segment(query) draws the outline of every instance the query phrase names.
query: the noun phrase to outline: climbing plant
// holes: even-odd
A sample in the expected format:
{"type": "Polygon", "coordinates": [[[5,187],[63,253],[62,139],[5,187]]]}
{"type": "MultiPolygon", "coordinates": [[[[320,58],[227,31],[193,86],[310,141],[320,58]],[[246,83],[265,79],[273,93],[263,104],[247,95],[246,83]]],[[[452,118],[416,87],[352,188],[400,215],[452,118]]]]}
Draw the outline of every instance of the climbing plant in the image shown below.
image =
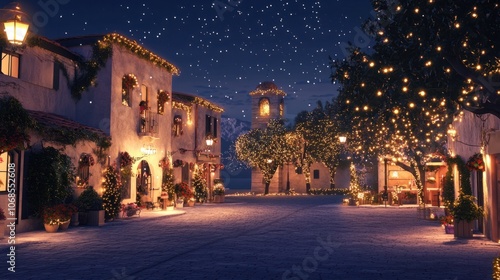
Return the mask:
{"type": "Polygon", "coordinates": [[[27,112],[18,100],[10,96],[0,98],[0,153],[14,149],[25,149],[25,143],[29,143],[30,138],[28,132],[29,129],[33,127],[34,123],[27,112]]]}
{"type": "Polygon", "coordinates": [[[72,196],[73,191],[71,186],[75,179],[75,169],[70,157],[64,154],[52,147],[42,148],[40,152],[31,154],[28,161],[27,173],[27,194],[28,206],[31,213],[36,216],[40,214],[45,207],[52,206],[63,203],[72,196]]]}

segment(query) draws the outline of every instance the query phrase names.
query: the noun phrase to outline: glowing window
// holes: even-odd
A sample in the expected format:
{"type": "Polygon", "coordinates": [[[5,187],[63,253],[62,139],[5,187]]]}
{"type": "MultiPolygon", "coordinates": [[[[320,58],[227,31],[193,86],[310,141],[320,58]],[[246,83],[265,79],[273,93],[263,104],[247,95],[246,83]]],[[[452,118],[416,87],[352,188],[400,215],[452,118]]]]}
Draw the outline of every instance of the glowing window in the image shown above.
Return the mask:
{"type": "Polygon", "coordinates": [[[260,116],[269,116],[270,114],[270,103],[268,98],[262,98],[259,103],[260,116]]]}

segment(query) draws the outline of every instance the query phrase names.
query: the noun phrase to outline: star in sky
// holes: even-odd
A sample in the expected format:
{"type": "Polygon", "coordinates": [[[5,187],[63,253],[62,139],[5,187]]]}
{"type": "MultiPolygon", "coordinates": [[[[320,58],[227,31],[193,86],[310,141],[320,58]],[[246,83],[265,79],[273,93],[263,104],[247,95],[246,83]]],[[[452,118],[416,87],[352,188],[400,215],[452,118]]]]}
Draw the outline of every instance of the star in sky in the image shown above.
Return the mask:
{"type": "Polygon", "coordinates": [[[173,90],[199,95],[224,107],[226,116],[249,120],[251,111],[249,93],[262,81],[273,81],[288,94],[286,98],[286,117],[293,120],[299,111],[311,110],[318,100],[331,101],[337,89],[330,81],[329,56],[338,60],[344,57],[342,49],[348,41],[355,41],[364,20],[371,16],[371,1],[327,0],[274,0],[270,1],[230,0],[188,0],[176,3],[165,1],[94,1],[59,0],[31,1],[20,1],[23,8],[32,18],[35,32],[51,39],[114,32],[118,32],[141,43],[148,49],[167,59],[181,69],[181,76],[173,78],[173,90]]]}

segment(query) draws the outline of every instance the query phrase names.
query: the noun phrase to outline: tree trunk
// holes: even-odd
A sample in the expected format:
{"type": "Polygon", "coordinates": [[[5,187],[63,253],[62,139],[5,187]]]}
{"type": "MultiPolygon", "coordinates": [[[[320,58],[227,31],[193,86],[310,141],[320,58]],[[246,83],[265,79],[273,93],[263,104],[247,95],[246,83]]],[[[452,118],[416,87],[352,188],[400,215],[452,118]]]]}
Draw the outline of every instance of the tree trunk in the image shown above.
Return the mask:
{"type": "Polygon", "coordinates": [[[335,189],[335,180],[336,170],[336,166],[334,167],[329,168],[330,178],[330,189],[335,189]]]}
{"type": "Polygon", "coordinates": [[[266,195],[269,194],[269,190],[270,182],[266,182],[265,185],[265,190],[264,194],[266,195]]]}
{"type": "Polygon", "coordinates": [[[311,188],[310,183],[306,183],[306,192],[309,193],[310,189],[311,188]]]}

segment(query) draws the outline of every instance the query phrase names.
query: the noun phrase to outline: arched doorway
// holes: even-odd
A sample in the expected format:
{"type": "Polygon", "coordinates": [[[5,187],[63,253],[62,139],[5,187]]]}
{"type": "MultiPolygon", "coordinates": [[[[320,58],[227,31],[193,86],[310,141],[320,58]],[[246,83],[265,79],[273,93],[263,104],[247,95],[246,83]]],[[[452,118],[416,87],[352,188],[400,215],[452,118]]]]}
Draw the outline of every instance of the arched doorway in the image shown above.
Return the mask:
{"type": "Polygon", "coordinates": [[[139,164],[137,168],[136,187],[136,191],[137,193],[136,197],[138,202],[139,202],[143,201],[142,197],[147,198],[152,188],[152,177],[151,170],[147,161],[143,160],[139,163],[139,164]]]}

